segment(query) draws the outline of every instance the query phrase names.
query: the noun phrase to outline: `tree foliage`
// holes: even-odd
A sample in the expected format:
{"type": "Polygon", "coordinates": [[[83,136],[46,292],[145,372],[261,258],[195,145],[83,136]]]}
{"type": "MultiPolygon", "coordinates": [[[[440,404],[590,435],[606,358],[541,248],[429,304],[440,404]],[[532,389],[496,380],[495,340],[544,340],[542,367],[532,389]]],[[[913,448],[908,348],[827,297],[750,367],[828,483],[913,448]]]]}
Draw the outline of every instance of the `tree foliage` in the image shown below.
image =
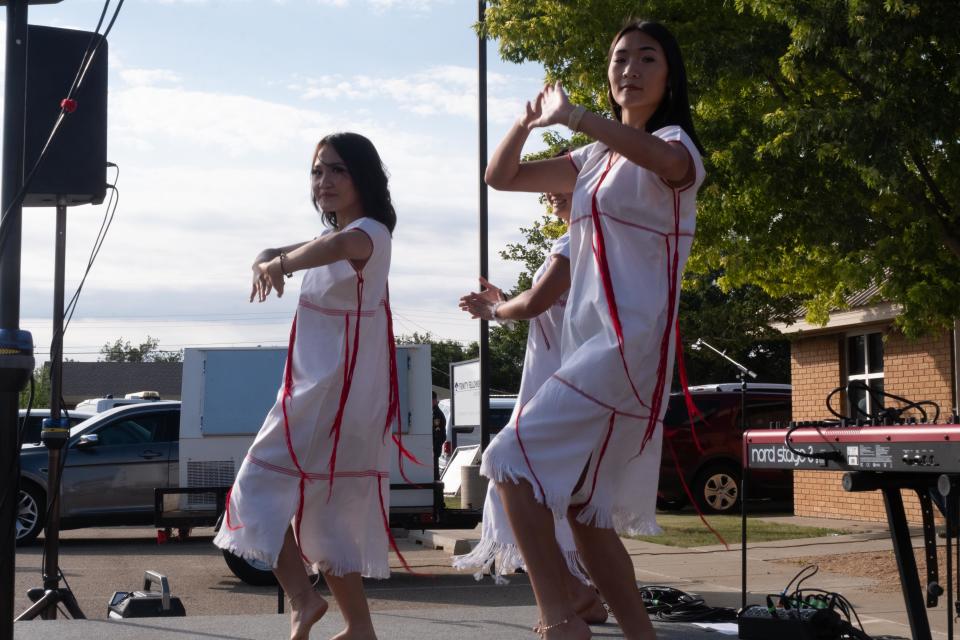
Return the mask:
{"type": "Polygon", "coordinates": [[[41,407],[49,407],[51,394],[50,366],[49,361],[32,372],[33,392],[32,405],[31,402],[31,387],[29,383],[24,389],[19,392],[19,409],[25,409],[30,405],[34,408],[41,407]]]}
{"type": "Polygon", "coordinates": [[[157,362],[183,362],[183,350],[171,351],[165,351],[158,348],[159,340],[148,335],[140,345],[134,346],[128,341],[124,342],[122,337],[111,343],[105,343],[100,350],[101,357],[97,361],[112,362],[146,363],[157,362]]]}
{"type": "MultiPolygon", "coordinates": [[[[960,3],[933,0],[649,0],[641,5],[645,16],[661,20],[675,33],[684,50],[696,126],[705,148],[708,179],[699,196],[698,235],[688,270],[700,278],[712,276],[725,291],[747,286],[772,298],[794,298],[805,302],[809,321],[824,322],[830,309],[842,308],[845,296],[879,282],[881,298],[903,305],[898,323],[909,336],[947,327],[960,312],[960,120],[956,116],[960,86],[960,3]]],[[[541,61],[550,80],[562,80],[576,102],[605,111],[606,55],[613,33],[640,8],[633,0],[598,0],[566,3],[549,0],[490,0],[485,27],[507,61],[541,61]]]]}

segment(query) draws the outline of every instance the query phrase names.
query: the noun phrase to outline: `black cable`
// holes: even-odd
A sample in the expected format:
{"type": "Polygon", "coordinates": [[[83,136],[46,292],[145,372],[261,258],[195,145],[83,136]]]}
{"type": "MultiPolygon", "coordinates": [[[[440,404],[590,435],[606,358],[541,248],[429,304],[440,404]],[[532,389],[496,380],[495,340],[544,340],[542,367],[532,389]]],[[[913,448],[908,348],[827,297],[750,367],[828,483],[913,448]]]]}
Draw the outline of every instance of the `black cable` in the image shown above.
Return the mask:
{"type": "Polygon", "coordinates": [[[784,444],[787,449],[796,456],[809,459],[824,460],[843,460],[842,452],[837,449],[836,445],[824,439],[824,443],[830,445],[833,450],[828,452],[816,453],[804,452],[794,447],[791,442],[791,436],[797,429],[806,428],[801,422],[790,427],[784,435],[784,444]]]}
{"type": "Polygon", "coordinates": [[[646,585],[639,588],[646,610],[650,616],[662,621],[677,622],[722,622],[735,621],[738,617],[735,609],[724,607],[710,607],[701,596],[689,594],[671,587],[656,585],[646,585]]]}
{"type": "Polygon", "coordinates": [[[886,421],[893,422],[901,420],[904,413],[912,409],[918,410],[921,414],[923,422],[935,422],[939,419],[941,412],[939,405],[931,400],[914,401],[885,391],[873,388],[865,382],[860,380],[852,380],[845,385],[837,387],[828,394],[826,400],[826,406],[829,412],[841,421],[841,425],[848,423],[860,423],[863,419],[873,424],[882,424],[886,421]],[[835,395],[842,391],[846,391],[848,397],[853,389],[863,390],[870,395],[873,404],[881,408],[873,412],[868,412],[855,405],[854,407],[858,417],[856,418],[840,413],[834,409],[832,401],[835,395]],[[883,407],[885,397],[901,403],[901,407],[883,407]],[[935,412],[932,421],[923,406],[931,406],[935,412]]]}
{"type": "MultiPolygon", "coordinates": [[[[806,565],[790,581],[778,596],[780,600],[779,605],[785,609],[808,610],[826,610],[842,616],[833,630],[835,634],[830,636],[840,639],[865,640],[871,640],[870,636],[865,632],[862,622],[852,603],[840,593],[832,592],[817,588],[801,589],[802,583],[817,573],[819,569],[818,565],[806,565]],[[795,582],[796,586],[792,592],[788,591],[795,582]]],[[[768,607],[773,606],[772,596],[767,596],[768,607]]]]}
{"type": "Polygon", "coordinates": [[[72,319],[81,291],[104,242],[115,215],[119,202],[119,192],[116,186],[119,178],[119,166],[109,162],[117,171],[113,184],[108,185],[111,193],[100,229],[94,243],[82,278],[64,311],[64,318],[63,333],[64,335],[72,319]]]}

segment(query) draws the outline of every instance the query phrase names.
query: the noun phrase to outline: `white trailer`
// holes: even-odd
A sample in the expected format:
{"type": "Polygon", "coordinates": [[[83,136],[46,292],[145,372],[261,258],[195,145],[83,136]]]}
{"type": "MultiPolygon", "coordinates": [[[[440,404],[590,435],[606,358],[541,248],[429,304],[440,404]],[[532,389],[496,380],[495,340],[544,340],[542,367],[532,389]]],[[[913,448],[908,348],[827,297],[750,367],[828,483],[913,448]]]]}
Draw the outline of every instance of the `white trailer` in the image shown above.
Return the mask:
{"type": "MultiPolygon", "coordinates": [[[[176,526],[196,526],[222,514],[224,493],[231,485],[251,443],[276,397],[282,379],[286,348],[187,348],[184,352],[179,450],[179,490],[157,490],[157,525],[176,526]]],[[[393,527],[422,528],[436,523],[443,496],[433,478],[431,382],[431,363],[429,345],[404,345],[397,348],[402,440],[405,447],[423,464],[419,466],[405,459],[403,468],[409,483],[401,476],[397,456],[391,456],[390,522],[393,527]]],[[[228,564],[237,575],[248,582],[269,582],[273,579],[267,567],[249,567],[238,558],[227,555],[228,564]]],[[[362,380],[358,380],[354,393],[386,393],[387,389],[364,389],[362,380]]]]}

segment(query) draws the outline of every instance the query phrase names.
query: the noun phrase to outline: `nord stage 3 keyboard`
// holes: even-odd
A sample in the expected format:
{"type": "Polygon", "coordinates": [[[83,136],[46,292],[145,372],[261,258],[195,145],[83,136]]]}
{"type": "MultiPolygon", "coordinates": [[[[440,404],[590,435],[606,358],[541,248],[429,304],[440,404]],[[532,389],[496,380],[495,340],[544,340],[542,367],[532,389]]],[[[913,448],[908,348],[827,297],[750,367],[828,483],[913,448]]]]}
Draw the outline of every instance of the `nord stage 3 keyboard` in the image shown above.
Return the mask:
{"type": "Polygon", "coordinates": [[[934,424],[928,423],[887,426],[838,426],[827,423],[794,423],[787,429],[756,429],[743,432],[744,466],[756,469],[796,469],[881,472],[928,473],[953,474],[960,473],[960,424],[934,424]]]}

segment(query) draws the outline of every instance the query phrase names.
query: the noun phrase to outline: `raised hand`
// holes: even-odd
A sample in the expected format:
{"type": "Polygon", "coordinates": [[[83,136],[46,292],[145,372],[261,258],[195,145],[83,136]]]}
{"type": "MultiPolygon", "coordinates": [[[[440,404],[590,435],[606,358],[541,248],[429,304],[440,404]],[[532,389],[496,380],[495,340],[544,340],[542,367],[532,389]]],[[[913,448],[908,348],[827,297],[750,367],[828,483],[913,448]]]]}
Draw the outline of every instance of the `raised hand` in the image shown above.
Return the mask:
{"type": "Polygon", "coordinates": [[[535,107],[532,114],[529,102],[528,105],[528,117],[525,123],[528,129],[549,126],[555,124],[566,124],[573,106],[559,81],[551,85],[546,85],[535,100],[535,107]]]}

